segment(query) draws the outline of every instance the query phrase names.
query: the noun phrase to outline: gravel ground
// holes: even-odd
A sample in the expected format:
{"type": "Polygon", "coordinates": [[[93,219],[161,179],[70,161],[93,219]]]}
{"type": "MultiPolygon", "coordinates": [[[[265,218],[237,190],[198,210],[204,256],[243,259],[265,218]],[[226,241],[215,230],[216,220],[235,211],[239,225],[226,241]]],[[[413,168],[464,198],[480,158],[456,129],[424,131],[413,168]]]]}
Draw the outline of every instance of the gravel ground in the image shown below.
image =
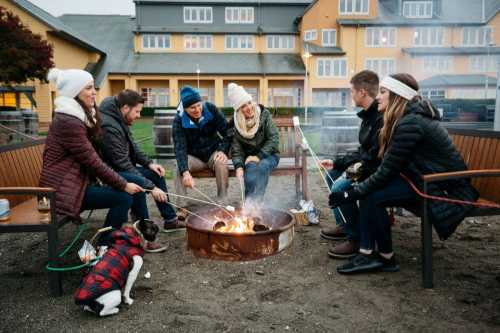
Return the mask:
{"type": "MultiPolygon", "coordinates": [[[[327,206],[326,191],[317,173],[310,172],[311,197],[322,212],[321,226],[298,226],[292,245],[280,254],[253,262],[224,262],[197,258],[187,251],[184,232],[160,235],[159,240],[168,245],[168,252],[160,254],[147,254],[143,268],[135,285],[135,303],[131,306],[122,306],[120,313],[113,317],[99,318],[84,312],[73,303],[72,295],[82,276],[82,272],[71,272],[64,275],[64,295],[58,299],[49,297],[45,270],[47,240],[44,234],[0,234],[0,259],[4,266],[0,270],[0,332],[145,332],[340,332],[353,331],[388,332],[417,331],[500,332],[500,263],[498,259],[500,231],[497,217],[466,220],[453,237],[444,243],[434,238],[435,290],[425,290],[421,287],[420,226],[415,217],[398,217],[393,231],[395,250],[401,264],[401,272],[343,276],[337,274],[334,269],[342,262],[327,258],[327,250],[330,244],[319,237],[320,227],[334,223],[327,206]],[[151,271],[151,280],[143,277],[146,271],[151,271]]],[[[295,207],[294,189],[291,177],[271,177],[265,202],[274,207],[286,209],[295,207]]],[[[103,211],[94,214],[84,236],[88,239],[103,222],[103,211]]],[[[69,225],[60,229],[62,243],[67,244],[75,234],[75,226],[69,225]]],[[[203,179],[196,184],[206,193],[215,193],[214,180],[203,179]]],[[[235,180],[231,179],[230,197],[237,198],[239,189],[235,180]]],[[[154,219],[160,217],[153,203],[150,210],[154,219]]],[[[76,253],[70,253],[70,259],[75,263],[76,253]]],[[[170,179],[167,184],[173,188],[173,183],[170,179]]]]}

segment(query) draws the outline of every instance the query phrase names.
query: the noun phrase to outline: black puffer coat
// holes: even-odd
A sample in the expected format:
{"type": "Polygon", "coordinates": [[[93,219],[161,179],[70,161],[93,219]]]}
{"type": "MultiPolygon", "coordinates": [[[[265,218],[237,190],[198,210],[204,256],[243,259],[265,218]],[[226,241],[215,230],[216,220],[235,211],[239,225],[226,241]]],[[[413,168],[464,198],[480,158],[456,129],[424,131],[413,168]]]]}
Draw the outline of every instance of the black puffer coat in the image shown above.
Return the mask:
{"type": "MultiPolygon", "coordinates": [[[[381,165],[374,174],[360,184],[356,190],[362,196],[366,195],[382,188],[401,172],[406,175],[418,186],[422,186],[421,175],[467,170],[467,166],[453,144],[446,130],[440,124],[439,114],[429,102],[413,100],[408,104],[405,114],[396,126],[392,140],[383,158],[381,165]]],[[[433,224],[441,239],[446,239],[452,234],[465,215],[472,207],[452,204],[440,201],[430,200],[429,205],[428,217],[433,224]]],[[[433,183],[428,186],[428,193],[432,195],[469,201],[476,201],[479,193],[471,186],[469,178],[459,180],[451,180],[433,183]]]]}
{"type": "Polygon", "coordinates": [[[359,134],[359,141],[360,145],[357,151],[341,156],[337,156],[334,161],[335,169],[343,171],[347,169],[351,165],[362,160],[363,163],[361,179],[364,179],[374,173],[380,164],[380,160],[378,157],[378,152],[379,148],[378,139],[379,132],[383,125],[383,114],[378,111],[378,104],[375,100],[367,110],[363,110],[357,113],[357,116],[362,119],[359,134]]]}

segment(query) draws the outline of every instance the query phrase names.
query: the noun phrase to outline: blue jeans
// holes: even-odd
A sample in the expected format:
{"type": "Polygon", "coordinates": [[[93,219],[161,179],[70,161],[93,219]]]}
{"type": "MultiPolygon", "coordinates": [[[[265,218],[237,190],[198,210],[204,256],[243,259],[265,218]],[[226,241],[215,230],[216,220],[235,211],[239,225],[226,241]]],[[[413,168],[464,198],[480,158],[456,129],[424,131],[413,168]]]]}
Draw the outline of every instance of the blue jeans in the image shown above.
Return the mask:
{"type": "MultiPolygon", "coordinates": [[[[338,225],[342,225],[347,235],[347,239],[353,241],[359,241],[359,210],[356,203],[349,203],[333,209],[332,212],[338,225]]],[[[329,177],[327,180],[332,192],[340,192],[348,190],[351,186],[352,180],[346,178],[345,173],[339,170],[334,169],[329,172],[331,179],[329,177]]]]}
{"type": "Polygon", "coordinates": [[[260,163],[251,162],[245,165],[244,181],[245,185],[245,197],[255,199],[260,199],[264,196],[265,192],[268,182],[270,173],[276,168],[279,162],[279,155],[272,155],[260,160],[260,163]]]}
{"type": "MultiPolygon", "coordinates": [[[[134,195],[134,200],[131,209],[132,213],[134,214],[139,218],[149,219],[148,209],[146,201],[146,197],[144,193],[141,195],[134,195]]],[[[165,181],[165,179],[153,171],[142,167],[137,167],[143,176],[153,182],[156,187],[167,193],[168,193],[167,187],[165,181]]],[[[159,211],[164,221],[172,221],[176,219],[176,213],[173,207],[167,202],[159,202],[155,201],[159,211]]],[[[129,172],[120,172],[120,175],[125,178],[129,182],[134,183],[142,187],[145,186],[144,178],[129,172]]]]}
{"type": "Polygon", "coordinates": [[[360,200],[360,222],[361,234],[360,249],[374,250],[375,242],[378,247],[378,251],[382,253],[389,253],[393,252],[392,245],[392,239],[390,222],[386,207],[392,207],[405,202],[411,202],[419,199],[407,182],[398,175],[386,186],[374,192],[367,195],[364,199],[360,200]]]}
{"type": "MultiPolygon", "coordinates": [[[[128,213],[133,201],[133,196],[124,191],[116,190],[110,187],[92,186],[88,186],[84,195],[81,210],[105,209],[110,208],[105,219],[104,227],[112,226],[114,230],[120,229],[124,223],[128,222],[128,213]]],[[[98,242],[98,246],[107,245],[112,231],[104,233],[102,233],[99,238],[98,242]]]]}

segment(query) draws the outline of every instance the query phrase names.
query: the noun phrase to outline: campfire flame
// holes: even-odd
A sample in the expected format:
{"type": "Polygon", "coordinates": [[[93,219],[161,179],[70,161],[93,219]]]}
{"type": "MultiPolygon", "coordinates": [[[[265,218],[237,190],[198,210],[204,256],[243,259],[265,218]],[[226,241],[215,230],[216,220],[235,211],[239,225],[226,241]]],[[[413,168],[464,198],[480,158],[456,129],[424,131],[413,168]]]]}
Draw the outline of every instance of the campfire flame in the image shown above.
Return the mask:
{"type": "Polygon", "coordinates": [[[255,222],[253,218],[249,216],[236,216],[232,219],[228,220],[221,220],[220,218],[216,217],[215,227],[215,231],[227,233],[254,233],[254,228],[255,222]]]}

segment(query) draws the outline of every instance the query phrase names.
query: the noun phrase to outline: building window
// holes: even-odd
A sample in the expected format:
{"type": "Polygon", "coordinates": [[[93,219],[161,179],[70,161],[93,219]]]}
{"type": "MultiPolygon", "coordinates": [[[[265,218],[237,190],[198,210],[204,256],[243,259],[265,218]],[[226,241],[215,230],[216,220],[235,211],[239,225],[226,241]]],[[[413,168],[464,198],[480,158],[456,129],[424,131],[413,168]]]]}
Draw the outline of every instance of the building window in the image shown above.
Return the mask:
{"type": "Polygon", "coordinates": [[[421,90],[421,94],[424,98],[431,99],[444,99],[445,97],[445,90],[443,89],[423,89],[421,90]]]}
{"type": "Polygon", "coordinates": [[[311,29],[313,30],[306,30],[304,36],[304,41],[310,41],[317,40],[317,30],[315,29],[311,29]]]}
{"type": "MultiPolygon", "coordinates": [[[[245,86],[245,91],[249,94],[251,95],[253,101],[257,103],[258,103],[259,99],[258,87],[249,87],[245,86]]],[[[229,107],[231,107],[232,106],[228,98],[228,92],[227,85],[224,89],[224,106],[229,107]]]]}
{"type": "Polygon", "coordinates": [[[336,46],[336,30],[334,29],[323,29],[322,32],[322,45],[325,46],[336,46]]]}
{"type": "Polygon", "coordinates": [[[396,47],[396,28],[390,27],[385,28],[367,28],[365,34],[366,37],[365,40],[366,47],[396,47]]]}
{"type": "Polygon", "coordinates": [[[145,34],[147,35],[142,35],[142,45],[143,49],[168,49],[171,47],[170,40],[170,35],[163,35],[145,34]]]}
{"type": "Polygon", "coordinates": [[[488,55],[478,55],[474,56],[469,56],[469,70],[472,72],[479,72],[483,73],[487,72],[492,73],[496,73],[498,70],[498,61],[500,61],[500,56],[496,55],[490,55],[488,60],[488,55]]]}
{"type": "Polygon", "coordinates": [[[145,100],[144,106],[149,107],[165,107],[169,106],[169,88],[141,88],[142,96],[145,100]]]}
{"type": "Polygon", "coordinates": [[[492,40],[492,31],[491,27],[464,27],[463,30],[463,46],[487,46],[492,40]]]}
{"type": "Polygon", "coordinates": [[[438,73],[449,72],[452,70],[453,58],[452,56],[426,56],[424,57],[423,58],[423,67],[426,72],[438,73]]]}
{"type": "Polygon", "coordinates": [[[184,23],[212,23],[213,19],[212,12],[212,8],[210,7],[184,7],[184,23]]]}
{"type": "Polygon", "coordinates": [[[414,34],[414,46],[423,46],[427,47],[436,46],[444,46],[444,29],[440,27],[424,27],[422,28],[416,28],[414,34]]]}
{"type": "Polygon", "coordinates": [[[226,35],[225,38],[225,45],[226,49],[242,50],[245,49],[254,49],[254,36],[250,35],[226,35]]]}
{"type": "Polygon", "coordinates": [[[213,42],[213,38],[212,35],[185,35],[184,38],[184,46],[186,50],[203,50],[212,49],[213,42]]]}
{"type": "Polygon", "coordinates": [[[396,72],[396,63],[394,59],[372,58],[370,58],[365,60],[365,68],[369,70],[371,70],[375,72],[379,75],[380,78],[387,76],[396,72]]]}
{"type": "Polygon", "coordinates": [[[339,9],[340,15],[368,15],[369,11],[369,0],[340,0],[339,3],[339,9]]]}
{"type": "Polygon", "coordinates": [[[324,78],[343,78],[347,76],[347,60],[344,58],[340,59],[328,58],[318,58],[317,63],[317,76],[324,78]]]}
{"type": "Polygon", "coordinates": [[[349,94],[348,90],[342,89],[313,89],[312,94],[312,100],[313,106],[320,107],[347,107],[349,99],[349,94]]]}
{"type": "Polygon", "coordinates": [[[277,87],[273,88],[268,88],[268,105],[271,107],[298,107],[301,105],[302,93],[302,89],[298,87],[277,87]]]}
{"type": "Polygon", "coordinates": [[[270,49],[291,50],[295,49],[295,36],[291,35],[268,35],[267,38],[267,48],[270,49]]]}
{"type": "Polygon", "coordinates": [[[254,7],[225,7],[225,23],[230,24],[254,24],[254,7]]]}
{"type": "Polygon", "coordinates": [[[405,1],[403,5],[403,15],[408,18],[432,18],[433,14],[433,1],[405,1]]]}

